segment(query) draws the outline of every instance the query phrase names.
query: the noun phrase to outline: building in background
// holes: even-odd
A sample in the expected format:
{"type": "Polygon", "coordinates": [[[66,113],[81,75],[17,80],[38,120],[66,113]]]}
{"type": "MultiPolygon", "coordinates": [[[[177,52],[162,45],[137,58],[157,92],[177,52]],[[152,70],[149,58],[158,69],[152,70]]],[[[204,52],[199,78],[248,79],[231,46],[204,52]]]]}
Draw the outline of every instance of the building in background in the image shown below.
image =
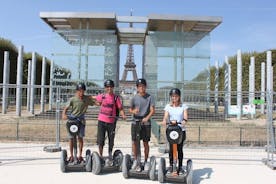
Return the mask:
{"type": "Polygon", "coordinates": [[[120,57],[120,45],[124,44],[133,46],[138,45],[142,46],[142,77],[146,79],[148,83],[148,88],[154,90],[162,88],[177,87],[187,90],[206,90],[207,82],[207,70],[210,60],[210,34],[222,21],[222,17],[204,16],[188,16],[162,15],[152,14],[145,17],[137,16],[118,16],[114,13],[92,13],[70,12],[41,12],[40,17],[53,29],[53,56],[54,70],[60,68],[71,75],[65,77],[52,75],[54,84],[70,81],[79,81],[92,82],[103,87],[103,81],[107,79],[113,79],[119,88],[120,82],[120,57]]]}

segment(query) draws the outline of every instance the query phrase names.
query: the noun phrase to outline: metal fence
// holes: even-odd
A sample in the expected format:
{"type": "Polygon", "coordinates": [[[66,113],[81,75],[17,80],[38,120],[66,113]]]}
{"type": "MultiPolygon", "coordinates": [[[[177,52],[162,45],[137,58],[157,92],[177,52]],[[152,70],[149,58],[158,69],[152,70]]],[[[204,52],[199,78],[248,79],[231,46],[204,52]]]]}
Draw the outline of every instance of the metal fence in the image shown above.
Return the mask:
{"type": "MultiPolygon", "coordinates": [[[[243,132],[251,130],[253,136],[255,132],[265,132],[262,130],[267,128],[265,120],[267,115],[261,112],[261,108],[262,104],[266,109],[266,103],[259,104],[255,104],[254,113],[246,113],[242,116],[242,120],[238,121],[235,115],[226,114],[225,98],[226,94],[223,92],[214,93],[216,92],[196,91],[182,91],[182,101],[189,105],[189,118],[191,122],[188,128],[189,132],[193,132],[187,142],[203,144],[224,142],[226,143],[237,142],[241,145],[241,143],[246,142],[245,138],[248,137],[243,132]],[[241,133],[235,133],[234,139],[224,140],[220,140],[220,134],[225,135],[233,135],[233,131],[225,132],[226,127],[241,133]],[[205,134],[208,134],[208,138],[213,137],[212,139],[208,140],[205,134]],[[216,132],[216,134],[204,132],[216,132]],[[247,125],[243,125],[245,121],[247,125]],[[216,141],[216,136],[219,141],[216,141]]],[[[55,135],[47,133],[50,132],[55,132],[55,124],[61,120],[56,118],[56,113],[61,111],[66,103],[74,94],[74,87],[55,87],[51,89],[52,93],[51,98],[49,95],[50,88],[46,88],[46,96],[43,98],[45,107],[41,109],[41,86],[35,86],[35,90],[34,103],[35,109],[34,113],[29,113],[27,107],[28,105],[27,86],[23,86],[22,91],[22,102],[23,117],[15,117],[1,122],[1,126],[5,125],[5,127],[10,126],[11,132],[17,132],[8,136],[0,135],[1,139],[7,138],[17,140],[25,140],[23,139],[35,140],[30,132],[29,138],[26,137],[28,133],[24,133],[24,136],[20,136],[23,134],[24,127],[34,127],[35,124],[38,130],[41,123],[40,127],[47,126],[48,128],[39,137],[41,139],[49,141],[54,140],[55,135]]],[[[149,94],[154,94],[156,101],[156,113],[153,119],[155,122],[153,126],[153,132],[157,137],[161,137],[159,127],[160,122],[163,116],[163,109],[169,101],[169,89],[163,89],[156,91],[148,89],[149,94]]],[[[5,117],[10,115],[14,115],[16,97],[15,99],[16,86],[9,86],[7,114],[3,114],[0,116],[5,117]]],[[[123,89],[116,89],[116,94],[120,93],[127,111],[129,101],[134,94],[122,94],[123,89]]],[[[97,116],[97,108],[91,107],[88,111],[89,117],[88,122],[91,122],[91,127],[96,122],[92,121],[95,120],[97,116]]],[[[267,135],[256,133],[255,140],[250,139],[255,142],[254,145],[263,145],[264,137],[267,135]]],[[[103,88],[88,87],[87,93],[93,95],[103,92],[103,88]]],[[[248,99],[250,95],[247,91],[242,93],[244,105],[250,105],[248,99]]],[[[232,92],[231,96],[233,107],[235,104],[237,93],[232,92]]],[[[261,93],[257,92],[254,95],[255,99],[262,99],[261,93]]],[[[2,102],[1,104],[1,111],[2,109],[2,102]]],[[[161,138],[158,139],[162,142],[161,138]]]]}
{"type": "MultiPolygon", "coordinates": [[[[231,95],[231,100],[232,107],[236,105],[237,92],[226,94],[225,92],[191,91],[182,91],[182,101],[189,105],[189,124],[187,127],[187,135],[186,146],[218,146],[222,145],[227,146],[254,147],[269,147],[270,154],[268,160],[274,159],[275,145],[273,148],[273,143],[275,143],[275,134],[274,117],[275,93],[272,94],[270,99],[266,95],[263,102],[254,104],[254,113],[245,113],[239,121],[235,114],[227,114],[226,112],[230,110],[231,106],[226,106],[225,101],[225,97],[231,95]],[[271,112],[267,113],[268,101],[271,105],[271,112]]],[[[28,111],[27,105],[28,99],[27,86],[23,86],[22,91],[22,114],[19,118],[15,115],[16,85],[10,85],[8,91],[9,92],[8,99],[7,114],[2,113],[2,102],[1,105],[0,140],[50,142],[55,142],[57,143],[67,141],[67,134],[65,128],[65,122],[60,119],[61,115],[60,113],[68,99],[74,95],[74,87],[55,87],[51,89],[46,86],[46,96],[43,98],[45,107],[41,108],[41,86],[35,86],[34,107],[34,113],[28,111]],[[52,96],[48,96],[50,91],[52,91],[52,96]]],[[[152,131],[156,139],[159,144],[165,143],[164,133],[164,129],[161,125],[161,121],[163,116],[163,108],[169,102],[168,89],[156,90],[147,89],[149,93],[154,95],[156,99],[156,113],[153,118],[152,131]]],[[[98,107],[91,107],[88,109],[87,130],[85,141],[91,143],[95,143],[96,135],[97,115],[98,107]]],[[[123,99],[124,105],[127,111],[129,101],[134,94],[126,93],[122,93],[123,89],[115,89],[116,93],[120,94],[123,99]]],[[[250,93],[246,92],[242,92],[242,97],[243,105],[253,105],[249,100],[250,93]]],[[[103,88],[88,88],[87,93],[93,95],[103,92],[103,88]]],[[[263,99],[263,94],[257,91],[254,95],[254,99],[263,99]]],[[[3,88],[0,89],[1,94],[3,88]]]]}

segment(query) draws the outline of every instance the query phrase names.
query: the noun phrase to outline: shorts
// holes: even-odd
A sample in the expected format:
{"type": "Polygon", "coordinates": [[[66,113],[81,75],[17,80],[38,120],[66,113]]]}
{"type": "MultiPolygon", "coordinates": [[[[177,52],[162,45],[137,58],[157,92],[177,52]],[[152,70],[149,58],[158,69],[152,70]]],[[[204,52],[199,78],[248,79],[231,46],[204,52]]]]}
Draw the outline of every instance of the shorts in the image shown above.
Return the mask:
{"type": "Polygon", "coordinates": [[[116,124],[114,123],[107,123],[100,121],[98,121],[97,139],[97,144],[103,146],[104,146],[105,142],[106,131],[107,133],[107,134],[109,142],[109,147],[113,147],[114,143],[115,133],[116,124]]]}
{"type": "Polygon", "coordinates": [[[144,141],[142,142],[149,142],[151,137],[151,125],[143,125],[131,124],[131,133],[132,141],[136,141],[137,140],[137,136],[138,136],[141,138],[139,139],[144,141]]]}
{"type": "MultiPolygon", "coordinates": [[[[80,128],[78,135],[79,138],[83,138],[85,135],[85,125],[82,123],[79,124],[79,130],[80,128]]],[[[69,133],[69,130],[67,130],[68,134],[68,136],[70,139],[74,137],[69,133]]]]}

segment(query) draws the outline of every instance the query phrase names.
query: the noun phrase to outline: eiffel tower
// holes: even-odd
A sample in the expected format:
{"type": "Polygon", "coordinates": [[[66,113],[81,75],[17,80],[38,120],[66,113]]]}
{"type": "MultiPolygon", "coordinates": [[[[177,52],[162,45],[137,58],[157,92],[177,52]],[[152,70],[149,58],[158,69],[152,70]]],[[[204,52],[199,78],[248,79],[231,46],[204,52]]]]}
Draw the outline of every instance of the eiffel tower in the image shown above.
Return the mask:
{"type": "Polygon", "coordinates": [[[134,63],[134,59],[133,46],[134,45],[130,44],[128,46],[128,52],[126,62],[124,66],[125,67],[124,70],[123,75],[121,80],[123,81],[127,81],[127,78],[128,72],[132,72],[133,80],[134,81],[138,80],[137,79],[136,64],[134,63]]]}
{"type": "MultiPolygon", "coordinates": [[[[136,64],[134,62],[134,57],[133,46],[132,44],[128,44],[128,50],[127,55],[126,62],[124,66],[124,69],[122,77],[120,82],[120,86],[128,88],[129,87],[133,87],[135,84],[135,82],[137,79],[136,64]],[[132,72],[133,80],[127,80],[127,78],[128,72],[132,72]]],[[[130,27],[133,27],[132,23],[130,23],[130,27]]],[[[131,15],[132,17],[132,13],[131,11],[131,15]]]]}

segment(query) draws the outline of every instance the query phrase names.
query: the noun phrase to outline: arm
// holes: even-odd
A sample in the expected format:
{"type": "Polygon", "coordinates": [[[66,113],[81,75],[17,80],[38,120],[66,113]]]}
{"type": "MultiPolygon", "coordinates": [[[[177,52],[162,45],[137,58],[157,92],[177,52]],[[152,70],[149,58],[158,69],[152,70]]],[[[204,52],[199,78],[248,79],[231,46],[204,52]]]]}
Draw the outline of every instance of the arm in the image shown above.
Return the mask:
{"type": "Polygon", "coordinates": [[[124,110],[122,109],[124,108],[120,109],[120,114],[125,121],[126,117],[124,110]]]}
{"type": "Polygon", "coordinates": [[[155,112],[155,108],[156,107],[152,106],[150,107],[150,111],[148,115],[144,118],[143,118],[142,122],[148,122],[151,117],[155,112]]]}
{"type": "Polygon", "coordinates": [[[89,98],[94,100],[96,106],[100,106],[102,104],[97,100],[97,96],[91,96],[93,95],[89,96],[89,98]]]}
{"type": "Polygon", "coordinates": [[[163,133],[166,138],[166,134],[165,131],[166,133],[167,123],[169,119],[169,115],[168,111],[164,111],[163,122],[162,120],[161,128],[162,126],[164,127],[160,130],[164,130],[162,131],[162,135],[163,133]]]}
{"type": "Polygon", "coordinates": [[[186,108],[183,113],[182,127],[183,126],[185,126],[187,124],[188,120],[188,111],[186,108]]]}
{"type": "Polygon", "coordinates": [[[140,111],[139,110],[138,108],[130,108],[129,111],[130,113],[135,115],[136,114],[140,111]]]}
{"type": "Polygon", "coordinates": [[[151,96],[150,101],[150,106],[149,113],[146,117],[142,119],[142,123],[143,121],[144,123],[149,121],[149,120],[151,117],[155,112],[155,102],[154,97],[151,96]]]}
{"type": "Polygon", "coordinates": [[[68,118],[66,114],[69,107],[67,106],[66,106],[63,111],[62,114],[62,118],[63,120],[67,120],[68,118]]]}
{"type": "Polygon", "coordinates": [[[166,110],[164,113],[164,114],[162,123],[165,127],[168,120],[169,114],[166,110]]]}
{"type": "Polygon", "coordinates": [[[122,117],[125,121],[126,117],[123,107],[123,104],[120,96],[117,96],[117,99],[115,96],[115,103],[116,109],[119,109],[119,113],[121,117],[122,117]]]}
{"type": "Polygon", "coordinates": [[[133,100],[133,97],[130,102],[130,107],[129,112],[134,115],[138,113],[139,111],[139,109],[137,108],[135,108],[133,100]]]}

